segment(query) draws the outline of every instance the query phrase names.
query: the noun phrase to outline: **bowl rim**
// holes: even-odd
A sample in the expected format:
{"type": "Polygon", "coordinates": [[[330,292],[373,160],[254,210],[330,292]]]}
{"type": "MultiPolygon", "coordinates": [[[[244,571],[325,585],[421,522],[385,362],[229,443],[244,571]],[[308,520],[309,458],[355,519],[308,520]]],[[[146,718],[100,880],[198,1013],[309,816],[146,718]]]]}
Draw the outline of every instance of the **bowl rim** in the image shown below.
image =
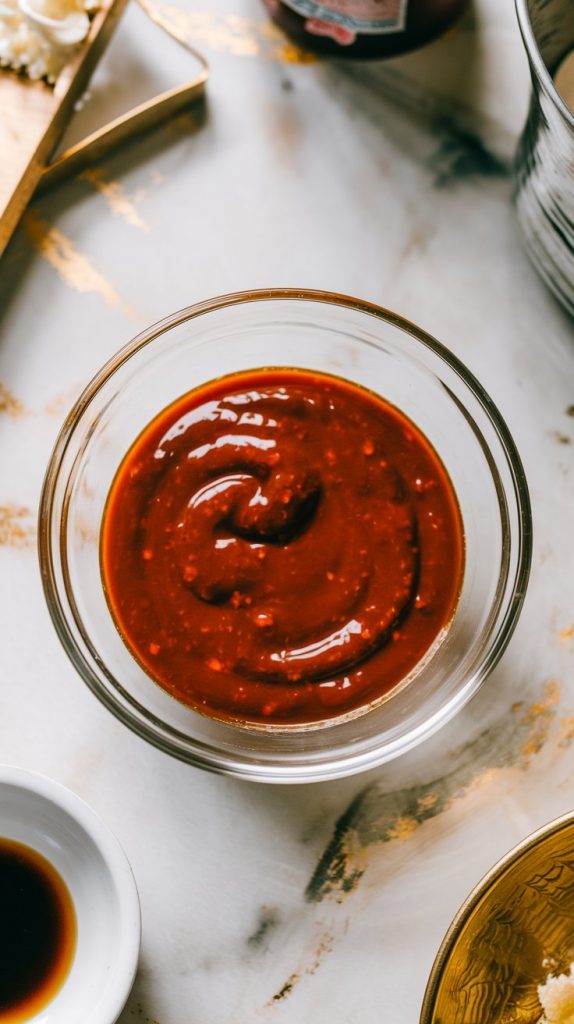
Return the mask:
{"type": "Polygon", "coordinates": [[[531,21],[528,4],[528,0],[515,0],[515,6],[518,23],[523,42],[531,69],[536,73],[537,81],[562,117],[573,131],[574,129],[574,115],[557,89],[553,79],[542,57],[531,21]]]}
{"type": "Polygon", "coordinates": [[[479,880],[465,899],[456,913],[443,938],[433,963],[426,986],[418,1024],[433,1024],[433,1017],[437,995],[449,960],[464,927],[470,915],[497,881],[507,873],[509,868],[519,863],[524,856],[551,837],[558,834],[564,829],[574,825],[574,810],[554,819],[529,834],[506,853],[479,880]]]}
{"type": "MultiPolygon", "coordinates": [[[[124,1008],[134,983],[138,964],[141,942],[141,910],[137,887],[130,863],[118,839],[109,827],[90,805],[73,791],[45,774],[0,762],[0,795],[3,789],[15,789],[30,793],[67,814],[86,834],[102,858],[112,880],[119,903],[118,924],[120,944],[112,982],[103,1007],[106,1017],[106,1024],[116,1021],[124,1008]]],[[[50,1003],[41,1012],[49,1019],[50,1003]]]]}
{"type": "MultiPolygon", "coordinates": [[[[238,778],[277,783],[310,782],[338,778],[376,767],[413,747],[434,733],[467,703],[499,661],[515,628],[525,598],[532,558],[532,518],[528,486],[520,457],[508,427],[493,401],[470,370],[441,342],[406,318],[373,302],[326,290],[290,288],[262,288],[229,293],[195,303],[161,319],[140,332],[108,359],[83,390],[68,414],[57,437],[45,474],[39,505],[38,530],[38,550],[43,589],[51,618],[62,645],[80,676],[103,705],[135,733],[161,750],[197,767],[238,778]],[[133,708],[137,707],[145,720],[123,706],[94,676],[70,629],[54,579],[54,550],[51,533],[53,501],[62,463],[78,421],[101,388],[135,354],[169,331],[204,314],[250,302],[300,301],[341,307],[376,318],[409,335],[419,344],[428,349],[458,376],[480,405],[501,446],[512,481],[518,517],[516,563],[507,604],[491,645],[475,672],[461,686],[456,699],[403,737],[400,751],[371,750],[337,766],[313,763],[283,766],[280,770],[271,762],[247,764],[228,754],[226,763],[215,763],[208,751],[182,750],[176,739],[188,745],[188,737],[157,719],[136,701],[128,699],[133,708]],[[162,736],[156,734],[157,723],[164,732],[162,736]],[[173,738],[165,738],[166,729],[173,738]]],[[[492,457],[488,445],[485,450],[489,462],[492,457]]],[[[60,524],[59,540],[61,545],[63,524],[60,524]]]]}

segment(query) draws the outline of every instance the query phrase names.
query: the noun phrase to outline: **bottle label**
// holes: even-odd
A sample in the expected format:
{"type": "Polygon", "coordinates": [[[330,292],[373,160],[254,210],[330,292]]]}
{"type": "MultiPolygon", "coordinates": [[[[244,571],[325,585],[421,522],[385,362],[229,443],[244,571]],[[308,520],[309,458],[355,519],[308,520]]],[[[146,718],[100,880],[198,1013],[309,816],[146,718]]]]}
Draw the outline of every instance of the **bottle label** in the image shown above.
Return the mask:
{"type": "Polygon", "coordinates": [[[405,30],[408,0],[319,0],[282,0],[288,7],[306,19],[305,29],[312,34],[329,36],[343,45],[353,43],[359,34],[387,34],[400,32],[405,30]]]}

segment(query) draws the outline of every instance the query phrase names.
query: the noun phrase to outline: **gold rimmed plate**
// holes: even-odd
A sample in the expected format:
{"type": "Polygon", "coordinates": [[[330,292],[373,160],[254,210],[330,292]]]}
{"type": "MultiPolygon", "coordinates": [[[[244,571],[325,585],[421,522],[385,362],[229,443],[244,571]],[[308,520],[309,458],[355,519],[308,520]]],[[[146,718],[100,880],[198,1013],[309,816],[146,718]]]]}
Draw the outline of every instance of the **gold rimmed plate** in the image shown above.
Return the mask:
{"type": "Polygon", "coordinates": [[[420,1024],[538,1024],[543,1013],[536,989],[550,974],[566,972],[574,958],[574,817],[574,812],[552,822],[527,838],[500,861],[479,883],[462,906],[447,932],[433,966],[423,1002],[420,1024]]]}

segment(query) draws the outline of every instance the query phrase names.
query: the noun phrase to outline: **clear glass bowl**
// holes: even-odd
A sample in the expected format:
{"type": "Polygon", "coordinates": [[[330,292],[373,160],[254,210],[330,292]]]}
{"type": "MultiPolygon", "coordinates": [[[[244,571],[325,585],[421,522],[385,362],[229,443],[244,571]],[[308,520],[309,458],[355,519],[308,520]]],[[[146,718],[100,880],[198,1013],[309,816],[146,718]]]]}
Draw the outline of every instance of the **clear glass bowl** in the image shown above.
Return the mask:
{"type": "Polygon", "coordinates": [[[268,290],[223,296],[185,309],[140,334],[107,363],[81,395],[62,428],[47,470],[41,501],[39,535],[42,578],[52,620],[69,657],[88,686],[125,725],[166,752],[200,767],[252,780],[283,783],[308,782],[340,777],[375,767],[413,747],[450,719],[472,696],[499,659],[511,635],[523,601],[531,560],[531,520],[527,485],[516,449],[502,418],[477,381],[449,351],[420,329],[376,305],[333,294],[293,290],[268,290]],[[100,526],[106,498],[117,467],[135,438],[156,414],[181,394],[218,376],[254,367],[297,367],[337,374],[375,391],[408,415],[427,436],[445,463],[458,497],[465,530],[466,560],[460,600],[444,639],[406,685],[399,686],[388,699],[362,716],[307,729],[252,729],[210,719],[175,701],[146,674],[124,644],[111,616],[102,586],[99,559],[100,526]]]}

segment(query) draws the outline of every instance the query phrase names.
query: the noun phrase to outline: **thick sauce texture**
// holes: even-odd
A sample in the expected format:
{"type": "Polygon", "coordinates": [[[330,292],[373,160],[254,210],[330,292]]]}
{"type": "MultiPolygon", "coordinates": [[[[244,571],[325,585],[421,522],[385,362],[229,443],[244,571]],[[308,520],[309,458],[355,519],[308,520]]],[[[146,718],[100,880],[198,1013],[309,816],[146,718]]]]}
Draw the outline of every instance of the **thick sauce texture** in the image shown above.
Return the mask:
{"type": "Polygon", "coordinates": [[[220,379],[182,397],[149,424],[125,457],[111,488],[102,526],[101,559],[104,586],[115,622],[127,646],[157,683],[180,701],[215,717],[243,722],[288,725],[325,720],[364,707],[393,689],[418,663],[452,618],[460,589],[464,551],[462,523],[452,484],[434,449],[410,420],[375,395],[336,377],[295,370],[256,370],[220,379]]]}
{"type": "Polygon", "coordinates": [[[35,1017],[58,992],[70,970],[76,947],[76,917],[71,897],[63,880],[50,863],[32,848],[9,839],[0,838],[0,1024],[18,1024],[35,1017]]]}

